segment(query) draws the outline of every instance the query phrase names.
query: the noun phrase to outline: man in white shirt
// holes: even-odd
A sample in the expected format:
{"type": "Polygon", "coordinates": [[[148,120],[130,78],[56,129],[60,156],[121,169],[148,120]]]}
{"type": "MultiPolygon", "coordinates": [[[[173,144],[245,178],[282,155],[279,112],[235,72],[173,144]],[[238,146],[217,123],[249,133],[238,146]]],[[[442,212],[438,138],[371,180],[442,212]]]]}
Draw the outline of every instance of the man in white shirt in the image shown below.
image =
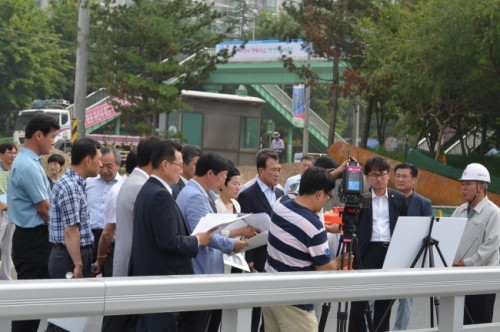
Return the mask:
{"type": "Polygon", "coordinates": [[[93,263],[96,259],[98,250],[98,243],[104,227],[104,214],[106,198],[111,189],[121,180],[121,176],[118,172],[121,165],[121,157],[119,152],[115,149],[107,147],[102,147],[101,150],[102,155],[101,160],[102,166],[97,177],[93,177],[86,179],[85,193],[87,200],[90,217],[90,224],[94,238],[93,263]]]}
{"type": "Polygon", "coordinates": [[[271,145],[270,147],[278,156],[281,162],[282,158],[282,153],[285,148],[285,145],[283,139],[280,138],[280,133],[277,131],[276,130],[273,134],[273,140],[271,141],[271,145]]]}
{"type": "Polygon", "coordinates": [[[305,170],[313,166],[313,161],[312,157],[308,155],[304,155],[300,160],[299,165],[299,174],[292,176],[288,178],[285,184],[284,191],[285,195],[288,195],[290,193],[298,193],[301,177],[305,170]]]}
{"type": "MultiPolygon", "coordinates": [[[[359,247],[359,259],[355,260],[354,269],[381,269],[385,258],[398,217],[407,215],[407,208],[405,195],[388,187],[390,175],[390,164],[380,156],[366,160],[364,173],[370,187],[372,200],[371,207],[361,209],[358,218],[356,233],[359,247]]],[[[366,331],[364,313],[367,302],[363,301],[352,302],[349,320],[349,332],[366,331]]],[[[379,331],[389,331],[390,311],[384,319],[382,319],[391,304],[391,300],[375,300],[373,316],[373,328],[380,326],[379,331]]]]}

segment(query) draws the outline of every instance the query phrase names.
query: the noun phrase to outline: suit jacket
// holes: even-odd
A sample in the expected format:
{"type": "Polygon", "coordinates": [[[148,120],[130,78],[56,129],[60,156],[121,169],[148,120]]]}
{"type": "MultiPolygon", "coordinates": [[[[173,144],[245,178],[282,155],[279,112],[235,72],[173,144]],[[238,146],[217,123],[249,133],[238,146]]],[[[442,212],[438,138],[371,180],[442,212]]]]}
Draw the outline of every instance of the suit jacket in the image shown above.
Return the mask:
{"type": "MultiPolygon", "coordinates": [[[[197,183],[191,179],[182,190],[176,200],[177,203],[186,223],[189,232],[192,233],[202,217],[209,213],[217,213],[212,208],[207,197],[208,193],[197,183]]],[[[222,253],[232,253],[234,246],[234,240],[221,236],[220,232],[212,233],[212,238],[207,247],[200,248],[197,255],[193,260],[194,270],[196,274],[205,274],[224,273],[224,266],[222,253]]]]}
{"type": "MultiPolygon", "coordinates": [[[[239,194],[237,199],[241,206],[241,213],[266,213],[271,216],[273,208],[260,188],[259,183],[256,181],[255,183],[239,194]]],[[[264,266],[267,259],[267,246],[262,246],[246,252],[246,258],[248,262],[254,262],[254,267],[257,271],[262,272],[264,271],[264,266]]],[[[274,188],[277,199],[285,194],[282,189],[274,188]]]]}
{"type": "Polygon", "coordinates": [[[134,208],[134,222],[131,259],[132,275],[137,276],[164,275],[176,275],[193,274],[191,259],[198,253],[198,241],[196,237],[189,235],[181,214],[171,194],[158,179],[151,177],[144,185],[137,196],[134,208]]]}
{"type": "Polygon", "coordinates": [[[408,201],[407,212],[407,216],[432,216],[432,202],[425,197],[415,192],[414,191],[411,197],[408,201]]]}
{"type": "Polygon", "coordinates": [[[135,168],[128,178],[124,182],[118,194],[116,201],[116,221],[115,244],[115,249],[113,259],[113,276],[129,276],[129,266],[132,242],[134,206],[137,196],[142,187],[149,177],[147,173],[137,168],[135,168]]]}
{"type": "MultiPolygon", "coordinates": [[[[356,227],[356,233],[358,240],[360,259],[362,260],[371,241],[373,221],[372,220],[372,207],[371,207],[361,209],[356,227]]],[[[388,188],[389,215],[390,227],[390,232],[392,236],[398,217],[407,215],[407,207],[405,195],[395,190],[388,188]]]]}
{"type": "Polygon", "coordinates": [[[175,200],[180,192],[185,186],[187,182],[187,180],[185,180],[181,175],[181,177],[178,182],[179,183],[170,186],[172,190],[172,195],[174,199],[175,200]]]}

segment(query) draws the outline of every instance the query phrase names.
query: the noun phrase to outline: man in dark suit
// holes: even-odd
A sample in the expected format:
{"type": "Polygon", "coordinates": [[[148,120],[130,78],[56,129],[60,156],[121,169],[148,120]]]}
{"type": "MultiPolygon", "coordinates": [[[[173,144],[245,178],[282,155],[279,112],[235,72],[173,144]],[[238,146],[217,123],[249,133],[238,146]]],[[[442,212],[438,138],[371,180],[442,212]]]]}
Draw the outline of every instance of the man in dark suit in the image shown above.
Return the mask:
{"type": "MultiPolygon", "coordinates": [[[[189,236],[182,216],[171,194],[170,184],[178,182],[182,169],[182,158],[180,145],[170,141],[163,141],[157,145],[153,151],[151,159],[153,170],[152,175],[146,182],[138,194],[134,207],[133,235],[131,256],[132,276],[148,276],[193,274],[191,258],[196,256],[199,247],[207,245],[210,240],[210,232],[189,236]]],[[[137,331],[175,331],[182,330],[182,316],[176,313],[139,314],[137,325],[137,331]]]]}
{"type": "MultiPolygon", "coordinates": [[[[390,164],[382,158],[376,157],[366,161],[364,173],[371,189],[371,206],[367,208],[362,208],[359,214],[356,233],[358,240],[360,267],[355,260],[354,268],[359,269],[381,269],[383,265],[387,251],[398,217],[407,215],[406,197],[401,193],[387,187],[390,176],[390,164]]],[[[352,302],[349,320],[349,332],[361,332],[366,331],[364,312],[367,301],[352,302]]],[[[374,329],[380,324],[380,331],[389,331],[390,311],[382,321],[383,316],[390,307],[391,300],[377,300],[374,305],[373,322],[374,329]]]]}
{"type": "MultiPolygon", "coordinates": [[[[280,162],[277,154],[272,149],[263,149],[256,155],[256,162],[258,177],[255,183],[245,190],[240,193],[237,201],[241,204],[241,213],[266,213],[271,216],[273,206],[277,200],[283,195],[283,191],[277,188],[277,186],[281,170],[280,162]]],[[[246,252],[246,259],[250,268],[263,273],[267,257],[267,246],[263,246],[246,252]]],[[[259,327],[261,312],[261,308],[254,308],[252,315],[252,332],[256,332],[259,327]]]]}
{"type": "MultiPolygon", "coordinates": [[[[415,192],[418,174],[418,170],[414,165],[407,163],[397,164],[394,170],[395,176],[395,185],[397,190],[401,192],[406,196],[408,216],[432,216],[432,202],[423,196],[415,192]]],[[[411,308],[413,300],[412,298],[406,298],[402,299],[399,299],[399,303],[395,323],[393,329],[398,331],[406,330],[408,326],[411,313],[411,308]]]]}

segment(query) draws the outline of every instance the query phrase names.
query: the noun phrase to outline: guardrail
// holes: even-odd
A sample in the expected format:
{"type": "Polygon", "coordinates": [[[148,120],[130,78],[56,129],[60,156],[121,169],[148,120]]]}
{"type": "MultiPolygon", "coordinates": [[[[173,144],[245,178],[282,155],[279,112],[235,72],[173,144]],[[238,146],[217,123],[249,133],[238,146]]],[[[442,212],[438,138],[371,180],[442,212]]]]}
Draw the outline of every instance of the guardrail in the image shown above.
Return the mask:
{"type": "MultiPolygon", "coordinates": [[[[224,275],[109,278],[58,280],[0,281],[0,319],[16,320],[21,319],[109,315],[200,310],[223,308],[222,331],[245,332],[250,330],[251,308],[255,306],[268,306],[284,304],[312,303],[395,298],[440,296],[440,331],[449,332],[462,331],[463,308],[464,294],[500,293],[500,267],[454,268],[412,269],[387,271],[376,270],[329,272],[224,275]]],[[[467,326],[466,331],[500,331],[500,322],[478,326],[467,326]]]]}

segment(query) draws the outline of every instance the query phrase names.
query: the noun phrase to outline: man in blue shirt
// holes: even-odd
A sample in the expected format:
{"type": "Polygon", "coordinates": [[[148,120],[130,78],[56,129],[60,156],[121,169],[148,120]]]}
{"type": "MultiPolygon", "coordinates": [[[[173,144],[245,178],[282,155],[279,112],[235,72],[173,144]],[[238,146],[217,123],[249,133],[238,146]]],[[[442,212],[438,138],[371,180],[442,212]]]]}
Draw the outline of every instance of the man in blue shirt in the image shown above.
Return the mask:
{"type": "MultiPolygon", "coordinates": [[[[208,152],[201,155],[196,165],[195,175],[180,192],[176,200],[186,223],[189,232],[192,233],[202,217],[210,213],[216,213],[216,207],[208,193],[209,192],[223,185],[226,179],[228,165],[226,159],[216,153],[208,152]]],[[[227,253],[238,252],[246,246],[246,242],[225,237],[218,232],[213,234],[212,239],[207,247],[199,248],[197,255],[192,261],[195,274],[209,274],[224,273],[224,266],[222,253],[227,253]]],[[[211,315],[210,311],[200,311],[195,326],[191,327],[193,331],[203,331],[208,323],[211,315]]]]}
{"type": "Polygon", "coordinates": [[[93,247],[94,240],[90,225],[87,201],[85,194],[85,179],[97,175],[101,166],[101,159],[100,144],[89,138],[81,138],[73,144],[71,154],[71,165],[61,177],[53,188],[49,217],[49,239],[53,244],[49,260],[49,271],[52,278],[65,278],[66,272],[72,272],[74,278],[90,277],[93,247]]]}
{"type": "MultiPolygon", "coordinates": [[[[12,257],[17,273],[17,279],[44,279],[49,277],[48,268],[48,259],[51,246],[48,240],[48,231],[47,227],[50,189],[47,177],[40,163],[40,155],[49,154],[50,150],[54,143],[54,139],[60,127],[57,121],[51,116],[44,114],[34,116],[25,129],[25,139],[24,144],[13,163],[10,174],[7,193],[9,206],[8,213],[11,223],[16,225],[12,241],[12,257]]],[[[26,332],[37,331],[40,320],[31,320],[27,321],[12,321],[12,332],[21,331],[26,332]]]]}

